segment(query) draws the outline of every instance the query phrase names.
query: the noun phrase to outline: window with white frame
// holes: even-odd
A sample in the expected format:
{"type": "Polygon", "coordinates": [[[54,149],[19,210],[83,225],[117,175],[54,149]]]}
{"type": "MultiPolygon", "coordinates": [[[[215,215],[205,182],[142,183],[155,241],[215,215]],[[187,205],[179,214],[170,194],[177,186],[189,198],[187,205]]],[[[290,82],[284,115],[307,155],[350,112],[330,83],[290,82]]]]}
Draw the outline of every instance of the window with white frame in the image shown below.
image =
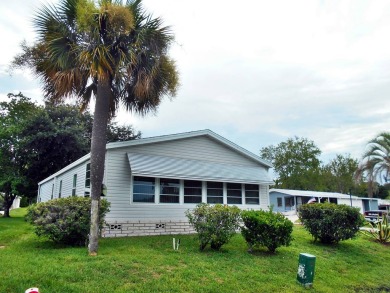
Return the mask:
{"type": "Polygon", "coordinates": [[[167,179],[161,178],[160,181],[160,203],[178,203],[180,202],[179,198],[180,194],[180,181],[177,179],[167,179]]]}
{"type": "Polygon", "coordinates": [[[77,180],[77,174],[74,174],[73,177],[72,193],[72,196],[76,196],[76,192],[77,180]]]}
{"type": "Polygon", "coordinates": [[[54,196],[54,184],[52,184],[51,197],[52,200],[54,196]]]}
{"type": "Polygon", "coordinates": [[[155,201],[155,178],[149,177],[134,176],[133,179],[133,202],[146,203],[154,203],[155,201]]]}
{"type": "Polygon", "coordinates": [[[207,203],[215,204],[218,203],[223,203],[223,183],[221,182],[206,182],[207,186],[207,203]]]}
{"type": "Polygon", "coordinates": [[[90,165],[92,164],[88,163],[86,166],[85,184],[85,188],[90,188],[90,165]]]}
{"type": "Polygon", "coordinates": [[[245,203],[248,204],[260,205],[259,196],[259,185],[253,184],[245,184],[245,203]]]}
{"type": "Polygon", "coordinates": [[[242,193],[241,184],[239,183],[227,183],[227,204],[242,204],[242,193]]]}
{"type": "Polygon", "coordinates": [[[278,197],[277,200],[277,207],[283,207],[283,201],[281,197],[278,197]]]}
{"type": "Polygon", "coordinates": [[[184,180],[184,203],[201,203],[202,201],[202,181],[188,180],[184,180]]]}
{"type": "Polygon", "coordinates": [[[59,189],[58,198],[61,198],[62,188],[62,180],[60,180],[59,189]]]}

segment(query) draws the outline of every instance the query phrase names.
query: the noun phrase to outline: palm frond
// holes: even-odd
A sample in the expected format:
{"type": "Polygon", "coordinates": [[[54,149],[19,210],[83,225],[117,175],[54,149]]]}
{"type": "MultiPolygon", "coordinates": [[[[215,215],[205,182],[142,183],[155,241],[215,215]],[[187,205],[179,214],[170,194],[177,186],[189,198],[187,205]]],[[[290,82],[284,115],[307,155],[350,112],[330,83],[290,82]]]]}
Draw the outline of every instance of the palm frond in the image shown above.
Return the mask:
{"type": "Polygon", "coordinates": [[[368,183],[370,188],[373,188],[376,181],[381,182],[383,176],[387,177],[390,173],[390,133],[382,133],[367,143],[366,150],[363,155],[357,171],[356,170],[355,177],[357,179],[361,179],[365,177],[368,183]]]}
{"type": "Polygon", "coordinates": [[[19,56],[18,63],[32,66],[44,85],[45,97],[52,100],[60,100],[65,97],[76,96],[84,109],[89,103],[92,94],[96,94],[96,84],[103,80],[109,80],[111,87],[110,108],[111,116],[114,115],[119,105],[123,104],[130,112],[138,112],[142,115],[156,110],[164,96],[174,96],[178,85],[178,75],[175,64],[167,55],[168,49],[174,38],[169,26],[163,26],[161,18],[154,18],[143,10],[141,0],[128,0],[123,7],[120,0],[103,0],[98,2],[102,8],[90,13],[83,8],[82,17],[78,16],[80,0],[61,0],[57,6],[45,5],[34,18],[34,23],[39,37],[37,45],[33,47],[27,47],[23,55],[19,56]],[[85,21],[80,30],[80,20],[85,21]],[[120,28],[122,22],[127,29],[120,28]],[[91,27],[85,26],[91,23],[91,27]],[[119,18],[115,20],[116,14],[119,18]]]}

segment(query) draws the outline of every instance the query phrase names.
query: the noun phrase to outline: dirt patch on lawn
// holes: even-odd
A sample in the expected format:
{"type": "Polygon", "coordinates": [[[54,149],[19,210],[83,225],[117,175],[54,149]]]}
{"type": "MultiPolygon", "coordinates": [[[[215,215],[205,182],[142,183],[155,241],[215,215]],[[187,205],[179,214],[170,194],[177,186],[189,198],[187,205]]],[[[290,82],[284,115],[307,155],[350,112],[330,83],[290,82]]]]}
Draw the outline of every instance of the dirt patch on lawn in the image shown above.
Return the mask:
{"type": "Polygon", "coordinates": [[[0,249],[3,249],[7,246],[4,246],[0,245],[0,249]]]}

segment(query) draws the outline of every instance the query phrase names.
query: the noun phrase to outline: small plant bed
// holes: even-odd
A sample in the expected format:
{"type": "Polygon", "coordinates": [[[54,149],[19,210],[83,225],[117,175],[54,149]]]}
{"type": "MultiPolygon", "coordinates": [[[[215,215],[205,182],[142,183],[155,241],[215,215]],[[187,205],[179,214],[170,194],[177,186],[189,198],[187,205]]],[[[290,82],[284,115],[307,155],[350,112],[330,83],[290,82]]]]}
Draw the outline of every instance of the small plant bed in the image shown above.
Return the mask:
{"type": "Polygon", "coordinates": [[[274,254],[269,253],[267,248],[261,248],[252,254],[247,252],[247,244],[241,235],[237,234],[217,252],[207,246],[203,251],[199,251],[199,241],[197,235],[185,235],[119,238],[108,238],[100,240],[100,248],[98,257],[89,257],[85,247],[72,247],[56,244],[43,238],[38,238],[34,233],[34,228],[21,217],[0,218],[0,242],[5,248],[0,250],[0,276],[1,274],[0,292],[22,292],[31,287],[38,287],[42,293],[53,292],[239,292],[308,292],[296,283],[296,279],[299,253],[309,253],[317,256],[314,283],[314,292],[384,292],[390,290],[388,281],[383,272],[387,271],[390,260],[390,247],[381,245],[360,234],[355,239],[342,241],[335,245],[326,245],[313,241],[311,235],[300,226],[294,226],[292,235],[294,239],[288,247],[280,246],[274,254]],[[172,249],[172,237],[180,238],[180,246],[178,251],[172,249]]]}

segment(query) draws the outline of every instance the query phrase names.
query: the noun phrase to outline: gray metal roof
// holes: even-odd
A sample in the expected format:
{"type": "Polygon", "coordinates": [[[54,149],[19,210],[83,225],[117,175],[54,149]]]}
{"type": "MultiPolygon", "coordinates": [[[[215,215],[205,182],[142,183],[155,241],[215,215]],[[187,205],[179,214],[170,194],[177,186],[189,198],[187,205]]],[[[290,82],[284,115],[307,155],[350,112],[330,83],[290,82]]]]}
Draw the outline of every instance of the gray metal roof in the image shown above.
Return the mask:
{"type": "Polygon", "coordinates": [[[198,160],[183,159],[174,157],[150,155],[135,153],[128,153],[128,157],[132,174],[138,176],[144,176],[170,178],[198,180],[216,181],[242,183],[251,183],[255,184],[266,183],[274,183],[270,178],[266,169],[259,167],[242,166],[210,162],[198,160]]]}

